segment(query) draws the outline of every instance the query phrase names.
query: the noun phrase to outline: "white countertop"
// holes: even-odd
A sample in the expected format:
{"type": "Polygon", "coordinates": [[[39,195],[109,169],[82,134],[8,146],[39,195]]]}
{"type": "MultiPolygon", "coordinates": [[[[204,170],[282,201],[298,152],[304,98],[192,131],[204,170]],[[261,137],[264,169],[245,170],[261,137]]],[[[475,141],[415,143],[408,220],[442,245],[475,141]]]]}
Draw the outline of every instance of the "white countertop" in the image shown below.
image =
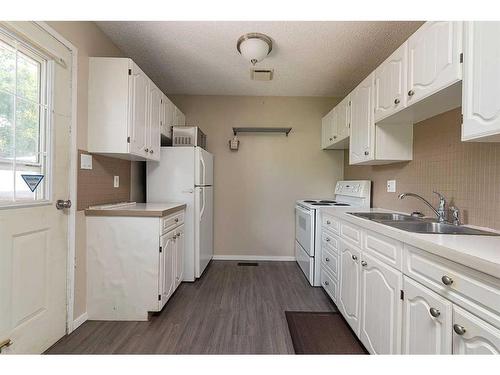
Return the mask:
{"type": "Polygon", "coordinates": [[[85,211],[86,216],[119,216],[142,217],[162,217],[175,212],[182,210],[187,206],[183,203],[135,203],[123,203],[88,207],[85,211]]]}
{"type": "Polygon", "coordinates": [[[496,277],[500,279],[500,236],[464,235],[436,234],[425,234],[408,232],[379,223],[347,214],[349,212],[396,212],[396,211],[374,208],[370,209],[366,208],[355,208],[351,207],[341,208],[337,207],[333,208],[323,207],[320,211],[362,227],[398,240],[437,255],[496,277]]]}

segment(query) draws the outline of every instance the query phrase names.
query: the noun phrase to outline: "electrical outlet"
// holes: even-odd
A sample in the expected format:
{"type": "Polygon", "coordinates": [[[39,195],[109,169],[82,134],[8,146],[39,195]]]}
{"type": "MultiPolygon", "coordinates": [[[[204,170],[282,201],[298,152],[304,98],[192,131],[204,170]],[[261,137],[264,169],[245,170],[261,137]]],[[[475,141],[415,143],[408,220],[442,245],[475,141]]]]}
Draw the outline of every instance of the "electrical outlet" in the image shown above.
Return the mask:
{"type": "Polygon", "coordinates": [[[81,164],[80,168],[83,169],[92,170],[92,155],[86,154],[81,154],[81,164]]]}
{"type": "Polygon", "coordinates": [[[119,186],[119,176],[114,176],[114,188],[118,188],[119,186]]]}
{"type": "Polygon", "coordinates": [[[396,191],[396,180],[388,180],[387,183],[387,192],[395,193],[396,191]]]}

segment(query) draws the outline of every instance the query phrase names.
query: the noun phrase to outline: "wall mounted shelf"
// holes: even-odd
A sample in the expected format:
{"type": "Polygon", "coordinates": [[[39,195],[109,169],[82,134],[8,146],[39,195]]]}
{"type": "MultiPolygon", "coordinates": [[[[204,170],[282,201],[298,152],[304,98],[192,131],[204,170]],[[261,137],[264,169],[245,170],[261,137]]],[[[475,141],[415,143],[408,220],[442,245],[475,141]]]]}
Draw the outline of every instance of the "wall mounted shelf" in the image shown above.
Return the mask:
{"type": "Polygon", "coordinates": [[[285,133],[287,137],[288,135],[292,129],[291,127],[233,127],[233,134],[237,136],[237,133],[285,133]]]}

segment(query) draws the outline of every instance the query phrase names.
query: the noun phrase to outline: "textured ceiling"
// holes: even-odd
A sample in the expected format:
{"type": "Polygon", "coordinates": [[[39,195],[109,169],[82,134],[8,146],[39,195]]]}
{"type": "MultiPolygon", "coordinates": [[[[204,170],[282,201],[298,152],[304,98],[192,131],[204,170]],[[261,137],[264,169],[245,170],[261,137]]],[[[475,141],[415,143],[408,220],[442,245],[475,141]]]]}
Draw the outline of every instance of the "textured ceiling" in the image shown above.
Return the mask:
{"type": "Polygon", "coordinates": [[[163,91],[170,94],[221,95],[317,96],[345,96],[351,90],[420,26],[423,22],[364,22],[333,21],[319,22],[296,22],[286,21],[264,22],[217,22],[213,21],[195,22],[127,22],[115,21],[96,23],[126,55],[132,58],[163,91]],[[269,35],[273,40],[273,51],[257,67],[274,69],[274,79],[270,82],[250,81],[250,64],[236,51],[236,41],[243,33],[260,32],[269,35]]]}

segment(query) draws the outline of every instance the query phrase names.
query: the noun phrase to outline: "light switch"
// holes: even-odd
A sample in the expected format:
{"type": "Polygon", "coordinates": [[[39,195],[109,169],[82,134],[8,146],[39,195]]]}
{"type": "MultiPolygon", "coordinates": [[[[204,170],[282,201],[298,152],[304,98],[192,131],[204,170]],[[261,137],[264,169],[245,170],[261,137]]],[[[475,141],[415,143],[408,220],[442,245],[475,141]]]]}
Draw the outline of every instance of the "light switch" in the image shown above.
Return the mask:
{"type": "Polygon", "coordinates": [[[114,188],[118,188],[119,186],[119,176],[114,176],[114,188]]]}
{"type": "Polygon", "coordinates": [[[92,155],[86,154],[81,154],[81,169],[85,169],[90,170],[92,169],[92,155]]]}
{"type": "Polygon", "coordinates": [[[396,192],[396,180],[388,180],[387,183],[387,192],[392,192],[392,193],[396,192]]]}

